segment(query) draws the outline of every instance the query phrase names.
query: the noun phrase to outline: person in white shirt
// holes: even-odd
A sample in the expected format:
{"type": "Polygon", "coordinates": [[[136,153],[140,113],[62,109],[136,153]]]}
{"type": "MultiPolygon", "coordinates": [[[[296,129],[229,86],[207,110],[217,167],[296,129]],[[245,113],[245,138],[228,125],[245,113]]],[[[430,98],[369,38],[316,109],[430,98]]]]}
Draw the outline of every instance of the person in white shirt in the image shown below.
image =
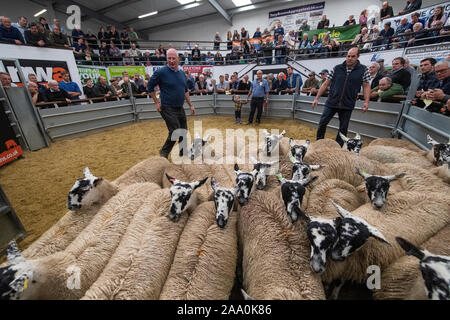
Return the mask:
{"type": "Polygon", "coordinates": [[[295,34],[294,30],[290,30],[289,33],[288,33],[284,36],[284,40],[287,44],[289,49],[295,49],[295,43],[299,41],[296,39],[295,38],[295,34]]]}

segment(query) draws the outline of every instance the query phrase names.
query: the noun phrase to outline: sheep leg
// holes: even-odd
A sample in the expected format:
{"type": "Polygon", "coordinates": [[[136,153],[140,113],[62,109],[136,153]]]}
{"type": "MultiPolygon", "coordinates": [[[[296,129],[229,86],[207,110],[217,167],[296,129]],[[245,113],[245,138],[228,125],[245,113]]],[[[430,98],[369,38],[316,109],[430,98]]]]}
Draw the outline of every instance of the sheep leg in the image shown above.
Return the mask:
{"type": "Polygon", "coordinates": [[[341,279],[336,279],[338,280],[334,280],[330,285],[330,289],[331,293],[330,292],[329,300],[337,300],[341,289],[345,282],[340,280],[341,279]]]}

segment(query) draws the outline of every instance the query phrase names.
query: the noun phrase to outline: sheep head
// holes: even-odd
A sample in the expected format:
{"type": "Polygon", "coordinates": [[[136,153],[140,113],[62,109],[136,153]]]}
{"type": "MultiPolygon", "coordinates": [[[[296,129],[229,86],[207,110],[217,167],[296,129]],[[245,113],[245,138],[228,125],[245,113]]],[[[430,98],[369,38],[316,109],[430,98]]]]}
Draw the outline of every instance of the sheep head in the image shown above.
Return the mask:
{"type": "Polygon", "coordinates": [[[372,226],[363,219],[351,213],[335,203],[334,201],[331,201],[337,210],[337,211],[342,218],[341,222],[337,226],[338,240],[331,252],[331,258],[336,261],[342,261],[351,254],[363,246],[368,241],[369,237],[373,237],[387,245],[392,246],[390,244],[379,230],[372,226]]]}
{"type": "Polygon", "coordinates": [[[390,182],[397,179],[402,178],[406,173],[402,173],[395,175],[387,176],[383,176],[371,175],[363,171],[358,169],[357,173],[363,177],[366,183],[366,187],[368,195],[374,209],[380,209],[384,206],[390,186],[390,182]]]}
{"type": "Polygon", "coordinates": [[[202,138],[197,134],[192,142],[188,152],[188,157],[192,160],[200,156],[202,156],[204,147],[207,143],[210,137],[209,135],[204,138],[202,138]]]}
{"type": "Polygon", "coordinates": [[[411,255],[416,257],[420,260],[419,265],[425,284],[425,290],[429,299],[436,300],[450,300],[450,257],[448,256],[434,255],[426,250],[422,250],[406,240],[396,236],[396,240],[406,253],[407,255],[411,255]]]}
{"type": "Polygon", "coordinates": [[[266,130],[264,130],[265,137],[264,138],[264,154],[266,154],[270,156],[272,151],[274,151],[279,142],[284,136],[287,133],[284,129],[280,135],[271,134],[266,130]]]}
{"type": "Polygon", "coordinates": [[[272,166],[276,163],[276,161],[268,163],[258,162],[254,157],[250,157],[250,160],[254,167],[254,170],[256,170],[255,181],[257,190],[263,190],[265,187],[267,183],[267,179],[270,173],[270,170],[272,166]]]}
{"type": "Polygon", "coordinates": [[[67,200],[67,206],[69,210],[75,210],[87,207],[91,205],[101,198],[101,192],[100,187],[103,182],[103,178],[98,178],[93,175],[90,171],[88,167],[86,167],[83,172],[84,174],[84,178],[77,179],[75,183],[69,192],[67,200]]]}
{"type": "Polygon", "coordinates": [[[0,269],[0,300],[15,300],[24,299],[28,290],[30,291],[34,285],[35,281],[33,279],[33,269],[29,263],[24,258],[19,250],[16,241],[11,241],[7,248],[7,258],[10,264],[11,265],[1,268],[0,269]]]}
{"type": "Polygon", "coordinates": [[[229,215],[233,211],[235,199],[235,195],[236,195],[238,191],[238,187],[236,185],[233,189],[220,188],[219,185],[213,177],[211,179],[211,186],[214,192],[213,199],[214,197],[214,202],[216,210],[216,220],[217,224],[220,228],[224,228],[227,223],[229,215]]]}
{"type": "Polygon", "coordinates": [[[359,133],[356,133],[355,137],[352,139],[350,139],[340,132],[339,131],[339,135],[344,142],[344,144],[342,148],[346,149],[351,152],[356,153],[359,157],[363,142],[359,133]]]}
{"type": "Polygon", "coordinates": [[[291,156],[295,158],[297,162],[303,162],[303,158],[304,158],[308,149],[310,145],[310,140],[306,140],[306,143],[303,145],[295,145],[295,143],[293,139],[291,137],[289,140],[291,156]]]}
{"type": "Polygon", "coordinates": [[[172,221],[176,222],[180,219],[181,214],[193,205],[195,201],[195,197],[193,197],[193,194],[196,189],[205,183],[208,177],[201,180],[190,183],[180,181],[166,174],[167,178],[172,185],[170,189],[171,199],[170,214],[169,216],[172,221]]]}
{"type": "Polygon", "coordinates": [[[234,168],[236,175],[236,180],[238,191],[237,193],[238,197],[238,201],[241,206],[246,205],[248,202],[250,194],[254,189],[254,185],[255,177],[257,173],[257,170],[253,170],[251,173],[247,173],[240,170],[238,165],[236,163],[234,167],[234,168]]]}
{"type": "Polygon", "coordinates": [[[450,140],[448,144],[442,143],[440,143],[436,141],[429,135],[427,135],[427,142],[432,145],[435,160],[437,165],[440,166],[444,164],[449,164],[450,166],[450,140]]]}
{"type": "Polygon", "coordinates": [[[305,163],[297,161],[296,157],[291,156],[290,159],[293,164],[293,175],[292,180],[299,180],[306,179],[310,174],[312,170],[317,170],[321,168],[323,166],[319,165],[309,165],[305,163]]]}

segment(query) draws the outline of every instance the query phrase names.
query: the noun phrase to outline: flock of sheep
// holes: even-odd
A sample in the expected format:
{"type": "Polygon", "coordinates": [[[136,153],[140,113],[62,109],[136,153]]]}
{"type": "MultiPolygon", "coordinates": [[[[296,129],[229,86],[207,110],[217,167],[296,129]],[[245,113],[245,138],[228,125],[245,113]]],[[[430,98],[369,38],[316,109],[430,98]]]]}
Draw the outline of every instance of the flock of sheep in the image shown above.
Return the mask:
{"type": "MultiPolygon", "coordinates": [[[[162,157],[152,157],[137,164],[113,182],[94,176],[86,167],[83,178],[77,180],[69,193],[67,203],[69,210],[64,217],[22,253],[13,241],[6,250],[9,263],[0,266],[0,299],[229,299],[233,286],[240,286],[245,299],[336,299],[343,284],[348,281],[365,285],[371,265],[381,269],[381,287],[373,291],[374,299],[450,299],[450,169],[450,144],[439,143],[428,137],[433,149],[428,154],[404,140],[390,139],[376,139],[363,149],[359,134],[353,139],[342,136],[345,143],[343,149],[334,141],[326,139],[313,143],[287,139],[284,131],[279,135],[266,134],[264,145],[250,162],[239,166],[233,160],[245,157],[246,150],[235,150],[236,155],[221,164],[174,164],[162,157]],[[279,160],[270,162],[261,159],[276,152],[279,160]]],[[[202,139],[201,143],[192,142],[190,158],[200,157],[208,139],[202,139]]]]}

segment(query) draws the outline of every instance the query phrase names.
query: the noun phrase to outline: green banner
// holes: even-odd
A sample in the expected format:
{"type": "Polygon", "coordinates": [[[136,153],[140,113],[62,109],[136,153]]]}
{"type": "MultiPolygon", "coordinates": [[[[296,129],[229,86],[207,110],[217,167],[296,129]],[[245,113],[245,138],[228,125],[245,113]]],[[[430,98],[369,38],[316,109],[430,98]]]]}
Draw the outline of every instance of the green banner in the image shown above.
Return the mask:
{"type": "Polygon", "coordinates": [[[106,68],[101,67],[83,66],[77,66],[79,75],[81,80],[81,82],[84,86],[84,79],[91,78],[94,84],[98,82],[98,77],[102,76],[106,77],[108,81],[106,68]]]}
{"type": "Polygon", "coordinates": [[[114,67],[108,67],[111,78],[118,77],[122,77],[122,74],[125,70],[130,75],[128,76],[133,77],[135,73],[137,73],[142,76],[145,76],[145,67],[143,66],[118,66],[114,67]]]}
{"type": "Polygon", "coordinates": [[[331,28],[325,29],[319,29],[307,31],[309,40],[312,40],[314,34],[318,34],[318,39],[321,40],[328,31],[331,39],[336,39],[340,42],[353,41],[356,36],[360,33],[361,25],[352,25],[354,26],[338,27],[331,28]]]}

